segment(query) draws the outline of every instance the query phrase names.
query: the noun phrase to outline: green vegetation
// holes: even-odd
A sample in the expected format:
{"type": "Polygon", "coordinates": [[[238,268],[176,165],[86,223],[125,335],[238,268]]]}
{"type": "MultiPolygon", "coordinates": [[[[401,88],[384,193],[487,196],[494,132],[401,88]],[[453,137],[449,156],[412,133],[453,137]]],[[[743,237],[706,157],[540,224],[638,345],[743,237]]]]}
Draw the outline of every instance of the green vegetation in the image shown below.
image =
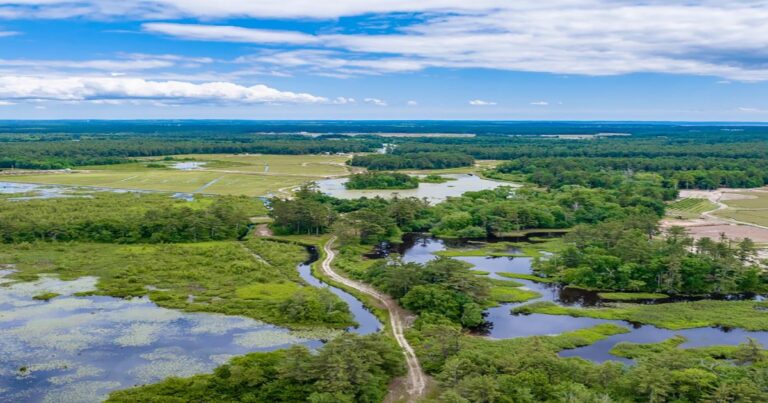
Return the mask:
{"type": "Polygon", "coordinates": [[[429,183],[438,184],[445,183],[451,181],[456,180],[455,178],[434,174],[429,174],[425,176],[423,176],[418,178],[418,181],[424,183],[429,183]]]}
{"type": "MultiPolygon", "coordinates": [[[[362,277],[371,284],[395,298],[407,309],[420,314],[421,322],[435,322],[450,321],[471,329],[483,325],[482,307],[492,304],[489,300],[491,285],[489,280],[475,275],[469,268],[469,264],[448,258],[440,257],[424,264],[380,261],[367,268],[362,277]]],[[[522,298],[522,292],[512,295],[509,289],[497,288],[496,299],[522,298]]]]}
{"type": "Polygon", "coordinates": [[[416,189],[419,185],[419,180],[415,177],[400,173],[392,172],[371,172],[351,175],[345,185],[346,189],[416,189]]]}
{"type": "Polygon", "coordinates": [[[686,198],[679,200],[675,201],[669,204],[669,209],[677,211],[683,211],[693,213],[700,213],[713,210],[718,206],[706,199],[696,198],[686,198]]]}
{"type": "Polygon", "coordinates": [[[326,290],[303,285],[296,270],[296,265],[307,259],[305,249],[297,245],[253,238],[242,244],[235,242],[208,242],[187,244],[129,245],[74,243],[43,243],[0,246],[0,261],[15,264],[18,271],[10,277],[22,280],[32,280],[42,274],[55,274],[66,280],[87,276],[97,276],[99,280],[94,294],[126,298],[147,295],[160,306],[189,311],[211,312],[246,316],[272,323],[295,327],[318,326],[344,328],[354,323],[345,303],[326,290]]]}
{"type": "Polygon", "coordinates": [[[0,199],[0,242],[7,243],[45,241],[84,241],[125,243],[148,242],[189,242],[236,239],[246,232],[250,223],[248,217],[266,212],[261,201],[243,197],[197,197],[193,203],[171,198],[167,195],[155,194],[96,192],[85,197],[27,200],[22,203],[0,199]]]}
{"type": "MultiPolygon", "coordinates": [[[[761,345],[753,342],[730,348],[684,350],[670,347],[675,343],[666,343],[662,348],[642,346],[643,353],[637,356],[636,364],[628,367],[616,362],[597,364],[578,358],[563,359],[557,356],[557,351],[587,345],[612,335],[627,332],[626,328],[609,324],[553,336],[543,336],[519,339],[499,340],[462,336],[458,329],[447,326],[425,326],[414,337],[424,368],[433,375],[440,387],[440,394],[429,402],[587,402],[618,401],[623,402],[762,401],[768,397],[763,386],[767,361],[761,345]],[[717,356],[716,352],[730,351],[727,357],[717,356]],[[732,361],[721,358],[739,357],[732,361]]],[[[635,354],[639,349],[625,345],[624,351],[635,354]]]]}
{"type": "Polygon", "coordinates": [[[621,303],[617,303],[605,308],[579,308],[562,306],[549,302],[536,302],[513,308],[513,313],[524,314],[531,314],[535,313],[555,315],[566,315],[578,317],[588,317],[613,320],[623,320],[652,325],[674,330],[701,327],[712,327],[716,326],[732,328],[741,328],[754,331],[761,331],[768,330],[768,317],[765,313],[768,304],[763,302],[747,301],[730,301],[702,300],[700,301],[669,303],[652,305],[621,303]]]}
{"type": "Polygon", "coordinates": [[[264,353],[254,353],[232,359],[229,363],[218,367],[211,375],[200,375],[189,378],[170,378],[160,383],[114,392],[110,395],[108,402],[226,402],[346,402],[381,402],[386,394],[388,385],[392,378],[403,374],[405,370],[403,355],[391,340],[381,335],[359,336],[346,334],[329,342],[314,354],[304,346],[294,346],[288,349],[264,353]]]}
{"type": "Polygon", "coordinates": [[[716,242],[706,237],[695,241],[681,227],[673,227],[662,237],[656,237],[656,217],[634,217],[628,219],[606,222],[591,226],[578,226],[564,238],[569,244],[560,254],[549,259],[535,262],[534,269],[543,276],[554,278],[564,283],[593,289],[692,295],[723,294],[764,291],[768,285],[768,277],[752,259],[755,255],[755,244],[748,239],[736,243],[724,238],[716,242]]]}
{"type": "Polygon", "coordinates": [[[387,170],[410,169],[440,169],[472,166],[475,159],[468,155],[454,152],[442,152],[438,153],[426,152],[412,154],[383,154],[357,155],[350,161],[350,165],[355,166],[364,167],[370,170],[387,170]]]}
{"type": "MultiPolygon", "coordinates": [[[[528,181],[547,187],[560,187],[566,185],[576,185],[603,188],[617,188],[630,177],[636,179],[653,175],[663,178],[666,184],[684,189],[714,189],[720,187],[748,188],[762,186],[768,183],[766,176],[766,163],[757,159],[733,158],[709,156],[682,157],[676,156],[648,158],[624,156],[620,157],[602,157],[592,155],[585,157],[522,157],[499,165],[492,171],[504,174],[519,174],[526,175],[528,181]]],[[[688,152],[693,154],[693,150],[685,150],[688,152]]]]}
{"type": "Polygon", "coordinates": [[[601,292],[597,294],[601,299],[619,301],[626,301],[647,300],[664,299],[669,297],[668,295],[659,293],[632,293],[610,292],[601,292]]]}
{"type": "Polygon", "coordinates": [[[501,280],[491,280],[491,285],[489,299],[494,303],[502,304],[505,303],[515,303],[524,302],[541,296],[539,293],[532,291],[519,288],[522,284],[511,281],[501,280]]]}
{"type": "Polygon", "coordinates": [[[497,273],[498,276],[514,279],[520,279],[538,282],[543,283],[553,283],[557,281],[555,279],[543,277],[533,274],[511,273],[506,272],[504,273],[497,273]]]}
{"type": "Polygon", "coordinates": [[[684,219],[691,219],[699,217],[704,212],[716,210],[717,206],[713,203],[706,199],[696,198],[687,198],[675,201],[668,204],[667,216],[676,217],[684,219]]]}
{"type": "Polygon", "coordinates": [[[491,190],[464,193],[461,197],[452,198],[434,207],[433,220],[430,232],[438,236],[472,238],[485,237],[489,235],[509,235],[514,232],[529,229],[543,230],[568,228],[580,223],[597,223],[605,220],[644,214],[663,215],[664,205],[659,194],[663,190],[652,183],[632,183],[620,191],[574,187],[563,188],[555,192],[551,192],[529,188],[514,189],[507,187],[501,187],[491,190]]]}
{"type": "Polygon", "coordinates": [[[86,166],[68,173],[42,174],[33,171],[26,175],[13,175],[3,178],[4,181],[79,186],[91,186],[120,189],[126,189],[230,195],[262,196],[275,193],[288,194],[288,189],[299,186],[304,183],[332,176],[348,175],[348,169],[344,164],[346,157],[326,155],[231,155],[227,154],[213,155],[204,154],[199,156],[183,155],[167,160],[166,159],[108,165],[86,166]],[[206,163],[197,169],[191,170],[172,169],[172,163],[189,160],[206,163]]]}
{"type": "Polygon", "coordinates": [[[40,294],[33,296],[33,300],[48,301],[60,295],[60,294],[53,292],[48,292],[40,294]]]}

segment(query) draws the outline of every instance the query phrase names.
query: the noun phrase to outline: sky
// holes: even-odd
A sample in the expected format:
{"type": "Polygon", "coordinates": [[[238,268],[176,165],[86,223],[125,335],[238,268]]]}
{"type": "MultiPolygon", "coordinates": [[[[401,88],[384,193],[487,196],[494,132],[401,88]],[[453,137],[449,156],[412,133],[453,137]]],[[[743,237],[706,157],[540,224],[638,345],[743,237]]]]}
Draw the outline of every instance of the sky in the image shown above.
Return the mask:
{"type": "Polygon", "coordinates": [[[0,119],[435,119],[727,121],[768,121],[768,0],[558,0],[536,1],[488,0],[171,0],[0,0],[0,119]]]}

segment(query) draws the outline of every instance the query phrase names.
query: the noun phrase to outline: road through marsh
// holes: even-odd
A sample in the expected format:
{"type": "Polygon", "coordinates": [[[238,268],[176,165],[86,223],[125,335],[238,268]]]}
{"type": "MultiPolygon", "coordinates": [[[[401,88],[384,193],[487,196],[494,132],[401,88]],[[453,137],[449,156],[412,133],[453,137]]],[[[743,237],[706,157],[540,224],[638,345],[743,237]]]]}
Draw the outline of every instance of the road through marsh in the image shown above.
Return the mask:
{"type": "Polygon", "coordinates": [[[403,332],[405,327],[403,311],[395,301],[390,297],[377,291],[369,286],[344,277],[333,270],[331,264],[335,257],[335,253],[332,248],[337,237],[333,237],[324,245],[325,257],[321,265],[322,272],[334,281],[357,290],[371,296],[380,302],[388,311],[393,335],[396,341],[403,351],[405,355],[408,369],[407,380],[407,390],[409,397],[409,401],[414,401],[423,396],[426,386],[426,376],[421,367],[418,359],[412,347],[405,337],[403,332]]]}

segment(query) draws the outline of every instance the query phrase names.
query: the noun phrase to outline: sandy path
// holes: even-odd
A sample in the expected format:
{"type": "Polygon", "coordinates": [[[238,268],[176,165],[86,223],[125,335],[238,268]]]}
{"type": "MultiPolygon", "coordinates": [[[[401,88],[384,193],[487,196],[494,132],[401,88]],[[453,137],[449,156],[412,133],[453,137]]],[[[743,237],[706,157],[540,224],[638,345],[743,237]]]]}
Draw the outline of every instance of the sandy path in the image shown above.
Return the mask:
{"type": "Polygon", "coordinates": [[[394,338],[403,351],[405,356],[408,369],[407,380],[407,391],[409,396],[408,401],[412,402],[423,396],[426,386],[426,376],[421,367],[418,359],[413,349],[403,334],[404,324],[404,313],[397,303],[393,299],[387,295],[380,293],[371,287],[347,278],[334,271],[331,264],[335,257],[335,252],[331,248],[337,237],[333,237],[323,246],[326,256],[321,265],[322,272],[335,281],[357,290],[371,296],[380,302],[389,312],[391,326],[394,338]]]}

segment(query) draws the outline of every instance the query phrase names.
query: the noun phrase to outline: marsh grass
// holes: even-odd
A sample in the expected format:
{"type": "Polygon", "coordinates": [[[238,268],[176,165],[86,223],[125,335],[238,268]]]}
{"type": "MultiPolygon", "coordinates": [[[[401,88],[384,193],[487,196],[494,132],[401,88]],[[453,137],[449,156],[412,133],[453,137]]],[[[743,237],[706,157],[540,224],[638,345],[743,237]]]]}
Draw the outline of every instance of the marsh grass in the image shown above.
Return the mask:
{"type": "MultiPolygon", "coordinates": [[[[291,327],[322,326],[336,328],[344,328],[352,324],[351,314],[336,312],[328,318],[328,324],[315,319],[295,321],[283,314],[280,309],[299,291],[308,300],[317,300],[323,291],[304,284],[296,270],[296,265],[308,259],[305,249],[298,245],[251,238],[242,244],[232,241],[185,244],[142,244],[126,245],[79,243],[38,243],[29,248],[24,245],[0,245],[0,262],[16,263],[17,271],[9,276],[14,280],[31,281],[44,274],[56,274],[65,281],[87,276],[98,276],[97,289],[86,294],[127,298],[148,295],[152,301],[163,307],[187,311],[210,312],[243,316],[291,327]],[[263,260],[256,259],[251,253],[260,256],[263,260]]],[[[337,303],[344,303],[333,296],[337,303]]]]}
{"type": "Polygon", "coordinates": [[[682,302],[652,305],[621,303],[617,303],[605,308],[580,308],[561,306],[551,302],[537,302],[514,308],[512,313],[530,314],[534,313],[556,315],[566,315],[578,317],[588,317],[611,320],[623,320],[675,330],[702,327],[721,327],[740,328],[752,331],[763,331],[768,330],[768,316],[765,311],[768,303],[752,301],[731,301],[703,300],[702,301],[682,302]]]}

